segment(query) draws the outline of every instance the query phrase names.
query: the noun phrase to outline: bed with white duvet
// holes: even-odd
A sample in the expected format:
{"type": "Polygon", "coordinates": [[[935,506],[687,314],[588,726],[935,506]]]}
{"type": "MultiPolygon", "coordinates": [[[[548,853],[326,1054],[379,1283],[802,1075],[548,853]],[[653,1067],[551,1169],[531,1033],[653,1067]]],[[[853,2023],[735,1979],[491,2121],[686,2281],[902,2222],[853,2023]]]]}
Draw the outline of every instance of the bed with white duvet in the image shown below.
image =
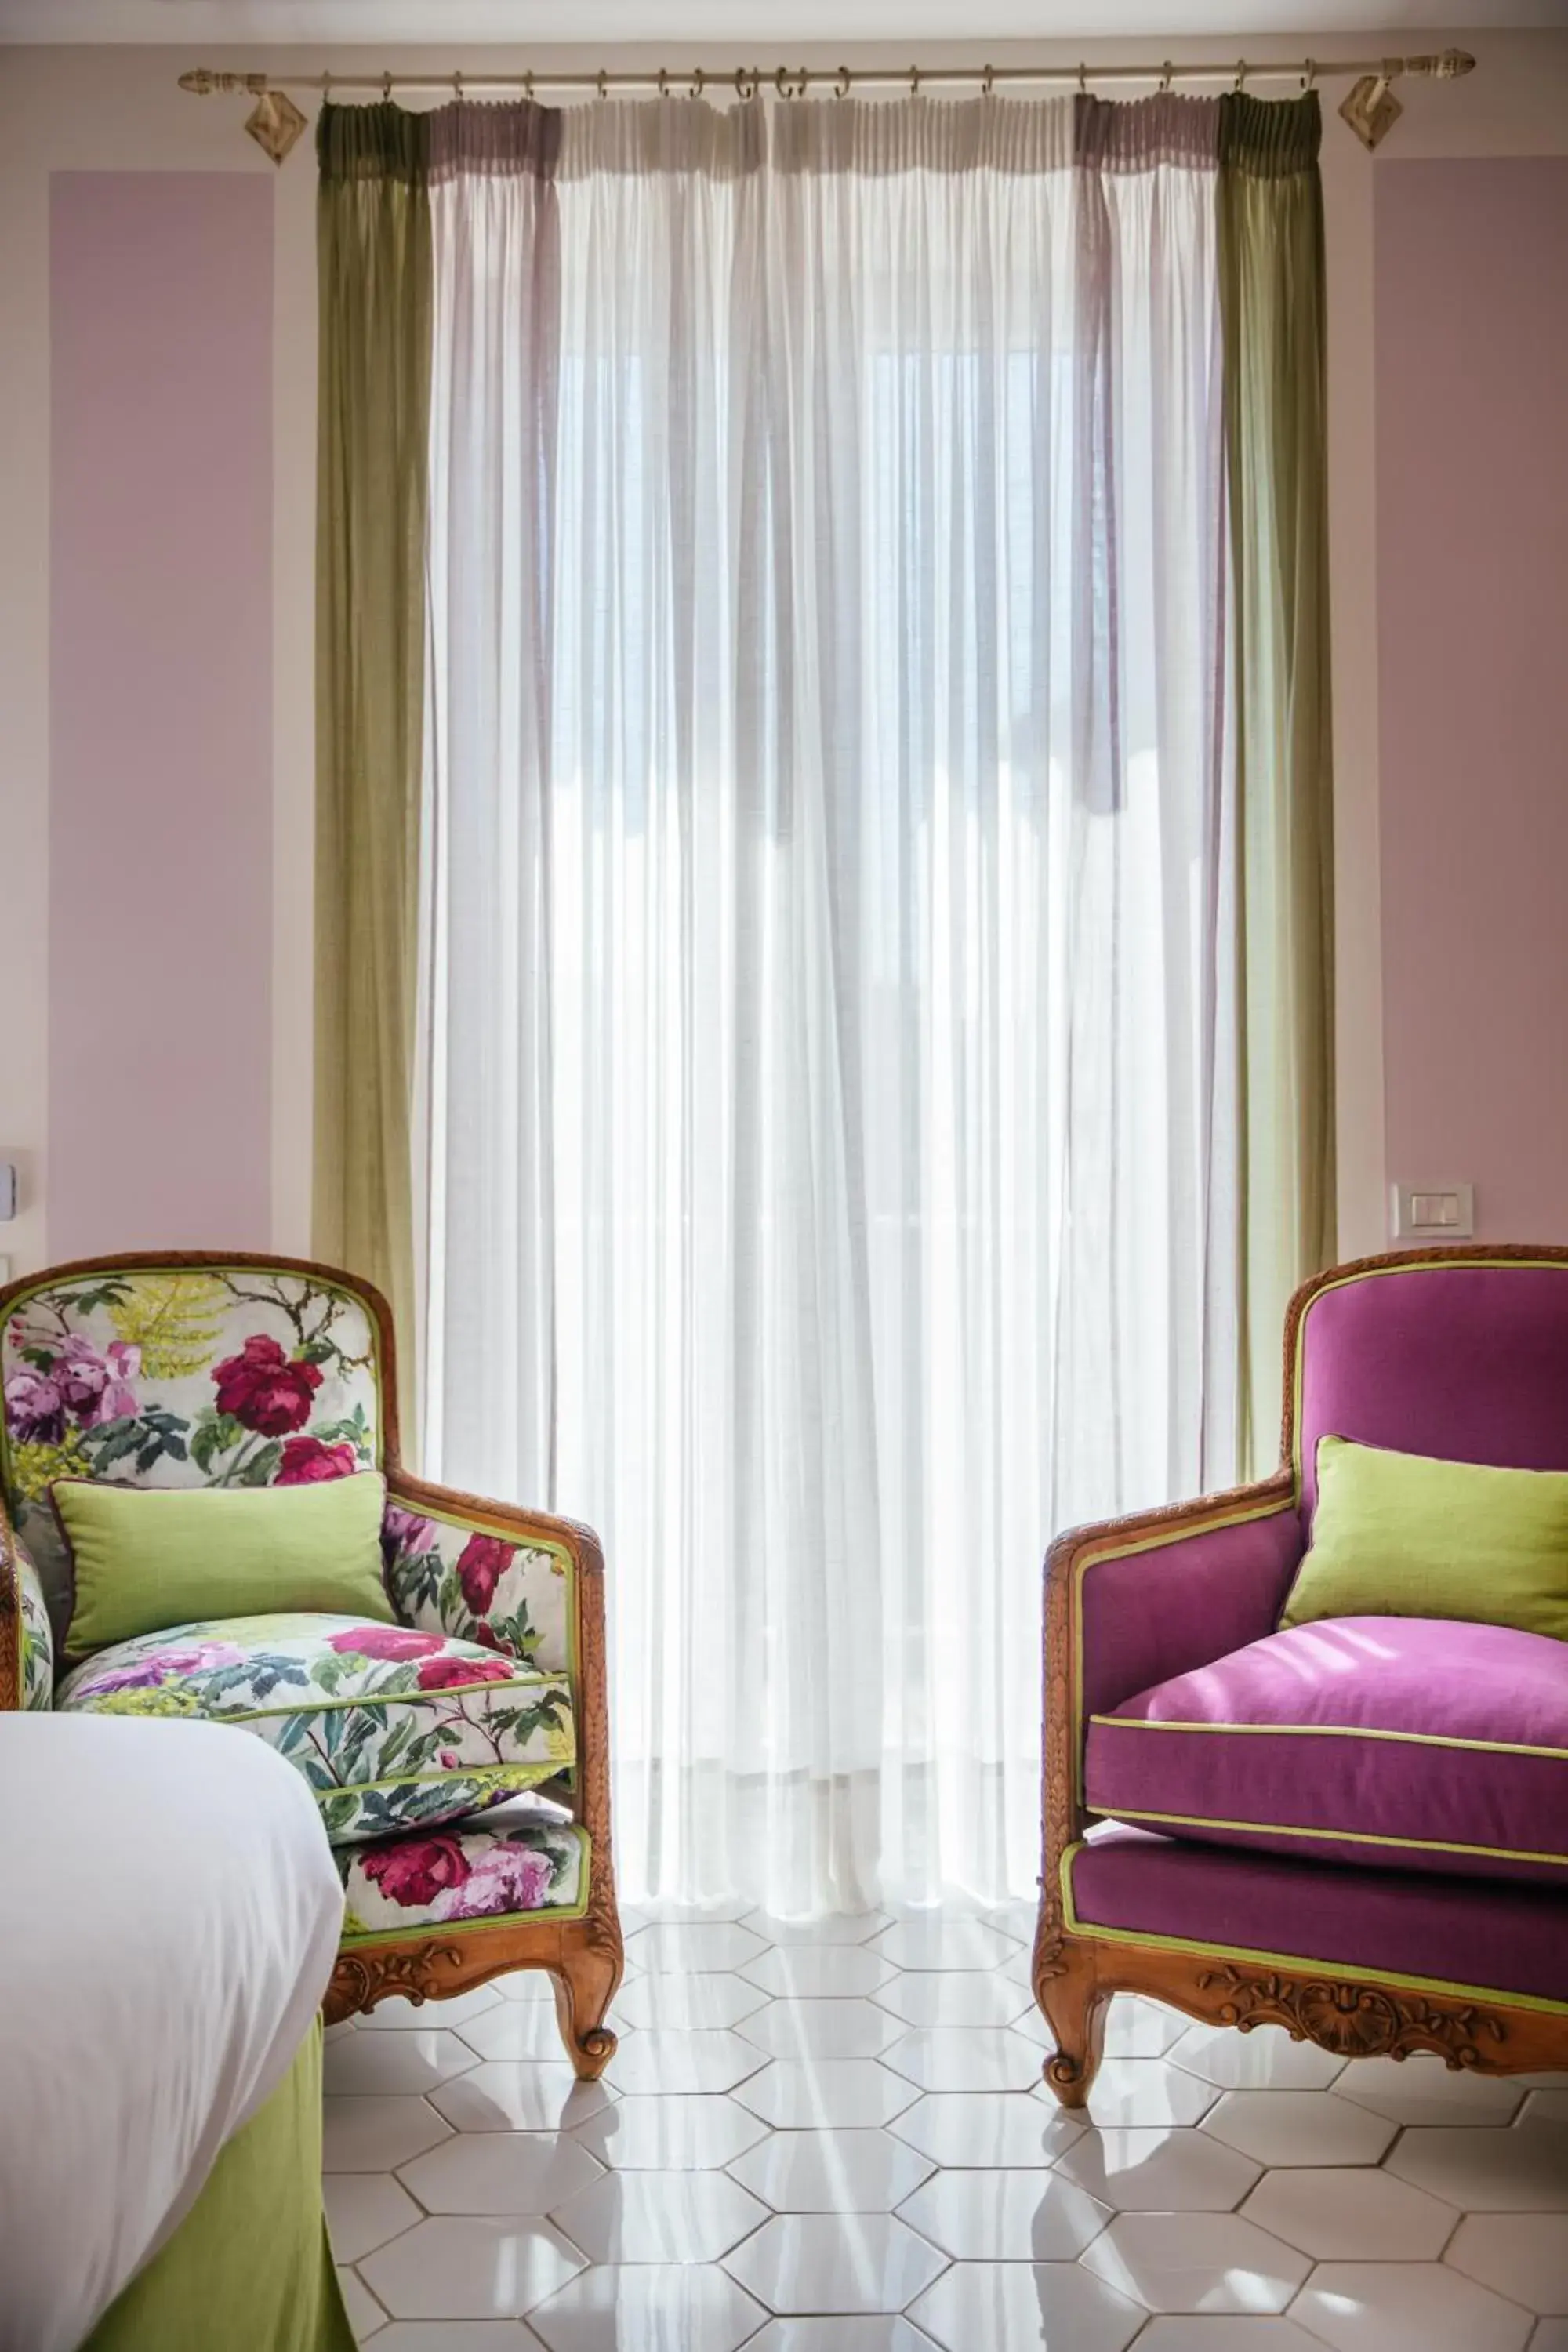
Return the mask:
{"type": "Polygon", "coordinates": [[[42,1713],[0,1714],[0,2352],[77,2352],[123,2289],[180,2229],[224,2147],[283,2084],[312,2028],[337,1950],[343,1898],[315,1805],[302,1778],[261,1742],[205,1725],[42,1713]]]}

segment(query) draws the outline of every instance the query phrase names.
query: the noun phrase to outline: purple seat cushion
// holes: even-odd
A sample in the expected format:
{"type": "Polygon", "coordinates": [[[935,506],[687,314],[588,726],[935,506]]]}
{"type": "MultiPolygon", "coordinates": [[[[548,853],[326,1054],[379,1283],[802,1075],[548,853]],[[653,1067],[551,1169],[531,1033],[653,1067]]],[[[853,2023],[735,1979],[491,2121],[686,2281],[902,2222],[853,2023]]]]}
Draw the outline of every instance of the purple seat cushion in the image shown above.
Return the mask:
{"type": "Polygon", "coordinates": [[[1424,1619],[1365,1617],[1327,1620],[1275,1633],[1199,1669],[1163,1682],[1090,1721],[1084,1793],[1090,1811],[1180,1837],[1368,1867],[1568,1884],[1568,1643],[1509,1628],[1424,1619]]]}
{"type": "Polygon", "coordinates": [[[1523,1885],[1494,1885],[1481,1895],[1472,1881],[1234,1853],[1108,1824],[1072,1852],[1069,1866],[1070,1924],[1077,1931],[1165,1937],[1190,1948],[1268,1961],[1302,1959],[1468,1990],[1568,2004],[1568,1902],[1561,1891],[1523,1885]]]}

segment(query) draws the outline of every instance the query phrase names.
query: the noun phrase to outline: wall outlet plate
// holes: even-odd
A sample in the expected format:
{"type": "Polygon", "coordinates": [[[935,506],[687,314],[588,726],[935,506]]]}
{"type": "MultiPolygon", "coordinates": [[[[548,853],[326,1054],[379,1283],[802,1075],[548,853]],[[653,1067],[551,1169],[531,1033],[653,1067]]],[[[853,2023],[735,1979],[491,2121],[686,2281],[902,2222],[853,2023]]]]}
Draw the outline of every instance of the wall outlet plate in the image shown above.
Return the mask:
{"type": "Polygon", "coordinates": [[[1473,1237],[1475,1230],[1473,1184],[1450,1181],[1426,1180],[1418,1181],[1396,1181],[1392,1187],[1391,1215],[1392,1237],[1396,1241],[1457,1241],[1473,1237]]]}
{"type": "Polygon", "coordinates": [[[16,1214],[18,1192],[16,1165],[11,1162],[0,1162],[0,1221],[11,1221],[16,1214]]]}

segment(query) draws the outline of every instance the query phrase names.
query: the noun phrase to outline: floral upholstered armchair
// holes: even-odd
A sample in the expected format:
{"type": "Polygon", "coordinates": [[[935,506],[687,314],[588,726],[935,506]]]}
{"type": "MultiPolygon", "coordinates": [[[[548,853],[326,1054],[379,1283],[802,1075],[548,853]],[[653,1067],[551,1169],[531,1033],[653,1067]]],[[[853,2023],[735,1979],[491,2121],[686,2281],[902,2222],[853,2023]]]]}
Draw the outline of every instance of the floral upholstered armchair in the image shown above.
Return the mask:
{"type": "Polygon", "coordinates": [[[1568,1249],[1477,1245],[1389,1255],[1328,1270],[1298,1291],[1286,1319],[1283,1464],[1255,1486],[1064,1534],[1047,1564],[1045,1864],[1033,1981],[1056,2042],[1045,2078],[1068,2106],[1089,2099],[1112,1996],[1142,1992],[1216,2024],[1276,2025],[1345,2057],[1427,2053],[1483,2074],[1568,2068],[1568,1643],[1508,1616],[1489,1538],[1453,1542],[1466,1609],[1290,1619],[1286,1601],[1314,1534],[1321,1442],[1510,1472],[1568,1472],[1568,1249]]]}
{"type": "Polygon", "coordinates": [[[570,1522],[443,1489],[412,1477],[399,1464],[393,1332],[384,1302],[370,1286],[325,1267],[273,1257],[138,1255],[61,1266],[0,1289],[0,1706],[190,1717],[229,1722],[278,1748],[311,1784],[345,1888],[345,1930],[326,2009],[331,2021],[395,1994],[441,1998],[517,1967],[544,1968],[553,1976],[563,2037],[579,2075],[597,2076],[616,2047],[604,2021],[623,1969],[610,1848],[602,1556],[594,1535],[570,1522]],[[76,1659],[69,1654],[70,1565],[48,1494],[59,1477],[164,1487],[298,1486],[378,1468],[387,1482],[382,1546],[389,1622],[346,1615],[268,1615],[170,1626],[76,1659]]]}

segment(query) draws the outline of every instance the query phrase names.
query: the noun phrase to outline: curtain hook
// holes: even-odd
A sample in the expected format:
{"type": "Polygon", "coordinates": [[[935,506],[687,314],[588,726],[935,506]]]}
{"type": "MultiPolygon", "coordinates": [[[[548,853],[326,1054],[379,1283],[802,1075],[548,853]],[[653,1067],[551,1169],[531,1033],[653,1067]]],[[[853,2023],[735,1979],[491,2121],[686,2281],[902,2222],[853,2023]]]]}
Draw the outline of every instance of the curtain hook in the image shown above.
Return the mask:
{"type": "Polygon", "coordinates": [[[1077,87],[1079,96],[1088,96],[1088,71],[1086,62],[1080,60],[1079,68],[1077,87]]]}
{"type": "Polygon", "coordinates": [[[988,63],[984,67],[981,88],[983,97],[989,98],[994,94],[994,68],[988,63]]]}
{"type": "Polygon", "coordinates": [[[1237,61],[1236,79],[1233,87],[1233,94],[1239,95],[1243,93],[1248,68],[1247,62],[1244,58],[1237,61]]]}
{"type": "Polygon", "coordinates": [[[452,79],[455,101],[461,102],[463,97],[462,79],[461,70],[454,70],[452,79]]]}
{"type": "Polygon", "coordinates": [[[1168,94],[1172,89],[1174,68],[1171,60],[1167,59],[1163,65],[1159,88],[1161,94],[1168,94]]]}
{"type": "Polygon", "coordinates": [[[810,69],[803,64],[798,73],[796,95],[804,100],[807,95],[811,78],[810,69]]]}
{"type": "Polygon", "coordinates": [[[846,99],[850,95],[851,79],[849,69],[842,65],[838,69],[836,84],[836,96],[840,99],[846,99]]]}
{"type": "Polygon", "coordinates": [[[332,82],[332,77],[330,69],[324,69],[321,78],[321,86],[324,100],[330,100],[331,97],[332,82]]]}
{"type": "Polygon", "coordinates": [[[705,73],[703,68],[699,67],[693,69],[691,79],[691,95],[694,100],[701,100],[705,85],[705,73]]]}
{"type": "Polygon", "coordinates": [[[533,104],[535,94],[533,69],[527,69],[524,79],[524,90],[525,101],[530,104],[533,104]]]}
{"type": "Polygon", "coordinates": [[[1306,69],[1301,84],[1302,93],[1310,93],[1314,86],[1317,68],[1314,61],[1310,56],[1305,62],[1306,69]]]}
{"type": "Polygon", "coordinates": [[[668,98],[668,77],[667,69],[661,66],[658,71],[657,81],[658,91],[660,98],[668,98]]]}
{"type": "Polygon", "coordinates": [[[773,79],[776,91],[781,98],[787,98],[790,94],[787,88],[786,78],[786,69],[781,65],[775,70],[773,79]]]}
{"type": "Polygon", "coordinates": [[[393,78],[390,71],[384,71],[382,81],[383,102],[390,102],[393,86],[393,78]]]}
{"type": "Polygon", "coordinates": [[[602,68],[598,71],[596,79],[597,96],[602,101],[607,98],[607,74],[605,68],[602,68]]]}
{"type": "Polygon", "coordinates": [[[918,98],[920,94],[920,70],[918,67],[912,65],[910,71],[910,98],[918,98]]]}

